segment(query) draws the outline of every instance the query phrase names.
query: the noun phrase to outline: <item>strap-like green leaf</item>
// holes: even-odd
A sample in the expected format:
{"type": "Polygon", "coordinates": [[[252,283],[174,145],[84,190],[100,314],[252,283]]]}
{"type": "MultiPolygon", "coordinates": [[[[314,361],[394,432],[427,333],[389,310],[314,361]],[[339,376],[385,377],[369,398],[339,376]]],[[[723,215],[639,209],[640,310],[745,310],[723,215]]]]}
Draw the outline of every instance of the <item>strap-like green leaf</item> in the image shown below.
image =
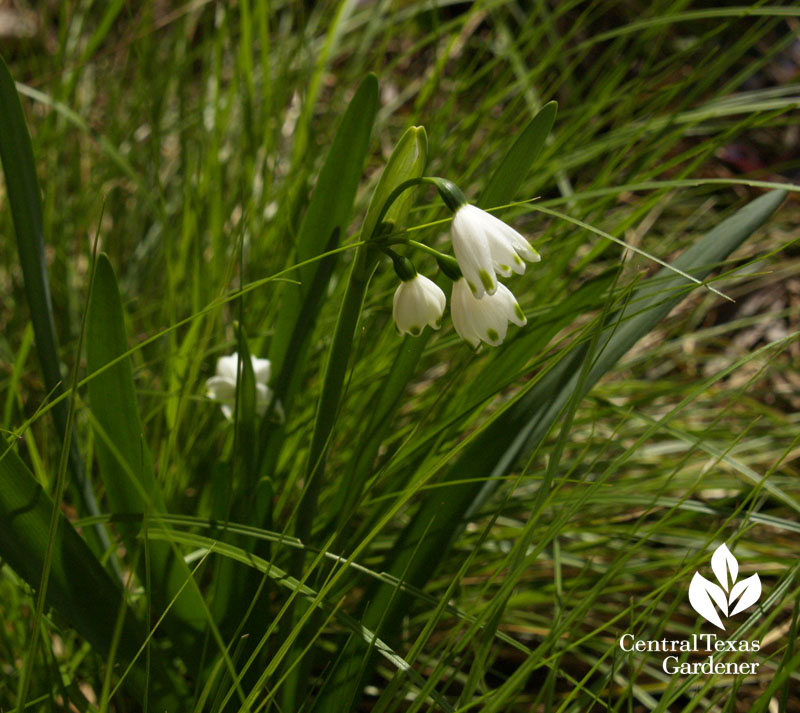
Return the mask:
{"type": "MultiPolygon", "coordinates": [[[[296,243],[296,259],[298,263],[313,258],[334,246],[325,245],[338,228],[338,236],[343,235],[349,221],[362,171],[377,107],[378,85],[374,75],[369,75],[362,83],[348,106],[322,168],[309,204],[298,232],[296,243]]],[[[310,334],[323,301],[315,298],[314,309],[305,311],[305,318],[301,323],[298,319],[320,266],[315,263],[299,269],[297,276],[301,284],[286,284],[281,294],[281,306],[270,349],[273,373],[277,374],[303,361],[297,352],[287,359],[289,343],[301,344],[301,354],[308,340],[293,338],[293,331],[300,330],[306,337],[310,334]]],[[[278,395],[284,402],[284,407],[288,409],[287,395],[291,393],[292,380],[283,375],[282,380],[287,384],[286,393],[278,395]]]]}
{"type": "Polygon", "coordinates": [[[480,195],[480,205],[487,209],[504,203],[512,199],[527,176],[533,163],[539,155],[551,130],[557,114],[557,102],[551,101],[544,106],[524,128],[493,174],[489,182],[480,195]]]}
{"type": "MultiPolygon", "coordinates": [[[[423,176],[427,160],[428,145],[425,127],[411,127],[402,136],[395,147],[372,195],[361,229],[362,238],[366,240],[371,237],[382,209],[393,191],[404,182],[423,176]]],[[[383,222],[390,223],[397,228],[404,228],[406,219],[414,198],[414,190],[409,190],[402,194],[391,206],[384,217],[383,222]]]]}
{"type": "MultiPolygon", "coordinates": [[[[8,199],[13,219],[26,296],[33,326],[37,353],[48,392],[54,397],[63,393],[58,341],[54,323],[44,245],[41,199],[31,142],[16,87],[4,61],[0,57],[0,154],[5,174],[8,199]]],[[[71,440],[69,465],[77,484],[83,507],[87,514],[98,515],[99,511],[90,485],[86,482],[83,465],[76,443],[71,440]]],[[[67,419],[67,401],[61,401],[53,407],[53,415],[59,435],[65,436],[67,419]]],[[[94,530],[100,550],[107,550],[109,540],[101,526],[94,530]]]]}
{"type": "MultiPolygon", "coordinates": [[[[342,521],[358,498],[385,431],[390,425],[390,418],[422,352],[427,339],[407,337],[399,348],[398,355],[387,377],[377,407],[371,411],[369,423],[364,429],[359,456],[345,473],[341,487],[337,489],[336,501],[330,509],[334,518],[342,521]]],[[[362,229],[362,235],[369,236],[375,228],[378,217],[386,201],[394,190],[404,182],[423,176],[427,160],[427,136],[423,127],[411,127],[403,135],[393,151],[372,196],[362,229]]],[[[394,202],[384,218],[385,223],[391,223],[394,230],[403,229],[414,197],[414,191],[407,191],[394,202]]]]}
{"type": "MultiPolygon", "coordinates": [[[[342,488],[333,509],[337,514],[339,526],[343,522],[351,505],[356,502],[383,440],[391,428],[392,416],[400,403],[408,383],[412,379],[431,333],[427,329],[419,338],[406,337],[400,346],[398,353],[380,391],[381,396],[354,463],[347,473],[348,486],[342,488]]],[[[494,171],[480,197],[480,206],[491,207],[512,200],[534,164],[540,152],[555,119],[557,107],[556,102],[550,102],[538,112],[522,131],[494,171]]],[[[325,688],[318,704],[320,711],[339,710],[342,687],[352,682],[351,659],[349,652],[344,652],[331,676],[331,684],[325,688]]]]}
{"type": "MultiPolygon", "coordinates": [[[[122,305],[113,269],[107,257],[102,254],[98,257],[87,323],[87,362],[89,373],[100,372],[89,381],[89,401],[96,433],[98,460],[110,507],[115,514],[156,514],[166,512],[154,475],[152,460],[144,438],[129,357],[118,358],[128,351],[122,305]]],[[[190,576],[190,569],[165,543],[149,548],[150,570],[154,599],[159,607],[166,607],[172,598],[190,576]]],[[[172,613],[195,628],[201,628],[205,618],[196,588],[190,586],[185,588],[173,606],[172,613]]],[[[133,538],[138,531],[138,525],[120,525],[120,530],[130,546],[134,544],[133,538]]]]}

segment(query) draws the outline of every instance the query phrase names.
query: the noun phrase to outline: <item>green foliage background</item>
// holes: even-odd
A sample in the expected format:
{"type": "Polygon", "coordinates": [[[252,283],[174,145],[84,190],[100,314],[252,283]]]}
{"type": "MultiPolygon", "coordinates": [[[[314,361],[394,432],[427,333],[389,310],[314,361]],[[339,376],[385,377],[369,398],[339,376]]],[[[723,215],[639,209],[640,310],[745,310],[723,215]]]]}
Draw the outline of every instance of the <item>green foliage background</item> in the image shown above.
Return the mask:
{"type": "MultiPolygon", "coordinates": [[[[796,207],[799,10],[791,3],[609,2],[139,2],[14,4],[4,58],[19,91],[41,192],[41,221],[32,202],[29,234],[43,236],[42,253],[22,241],[14,185],[34,196],[7,81],[2,96],[5,183],[0,199],[0,424],[9,447],[0,460],[0,709],[77,710],[800,711],[796,648],[800,269],[796,207]],[[396,278],[384,260],[360,298],[348,286],[371,197],[394,149],[412,126],[425,127],[428,175],[444,176],[529,237],[544,259],[510,284],[530,322],[499,347],[475,354],[459,340],[447,315],[440,333],[398,338],[390,314],[396,278]],[[757,676],[665,676],[653,654],[623,655],[616,642],[626,630],[652,640],[710,631],[687,604],[688,583],[722,541],[734,551],[744,575],[759,572],[764,590],[758,606],[737,617],[730,636],[762,641],[761,652],[729,657],[760,662],[757,676]],[[238,350],[274,359],[273,381],[288,415],[257,420],[246,392],[235,428],[203,394],[217,357],[238,350]],[[53,319],[30,274],[40,257],[47,267],[53,319]],[[552,131],[526,126],[551,99],[559,103],[552,131]],[[662,266],[666,262],[710,283],[700,287],[662,266]]],[[[415,239],[447,250],[448,213],[428,187],[390,216],[415,239]]],[[[384,182],[419,175],[422,131],[414,131],[414,162],[400,149],[384,182]]],[[[433,277],[436,262],[415,252],[419,271],[433,277]]]]}

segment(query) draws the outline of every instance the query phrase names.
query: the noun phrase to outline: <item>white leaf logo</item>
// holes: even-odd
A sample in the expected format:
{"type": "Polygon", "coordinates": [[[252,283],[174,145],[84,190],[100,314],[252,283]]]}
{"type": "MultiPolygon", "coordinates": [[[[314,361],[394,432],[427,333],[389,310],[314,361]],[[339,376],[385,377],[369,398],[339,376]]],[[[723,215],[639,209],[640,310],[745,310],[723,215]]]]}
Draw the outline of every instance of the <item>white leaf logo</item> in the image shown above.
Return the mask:
{"type": "Polygon", "coordinates": [[[750,577],[739,582],[733,586],[730,595],[730,603],[732,604],[741,596],[730,615],[732,616],[746,609],[753,604],[759,599],[761,592],[761,583],[758,574],[755,574],[750,577]]]}
{"type": "Polygon", "coordinates": [[[722,544],[713,554],[711,560],[711,568],[720,585],[713,583],[698,573],[694,575],[689,588],[689,601],[694,610],[708,621],[721,629],[725,629],[717,609],[725,616],[733,616],[757,602],[761,594],[761,582],[757,573],[737,583],[738,571],[738,562],[726,545],[722,544]]]}
{"type": "Polygon", "coordinates": [[[725,592],[729,590],[727,573],[730,572],[730,578],[731,586],[736,581],[738,573],[738,562],[724,543],[712,554],[711,564],[712,570],[725,592]]]}
{"type": "Polygon", "coordinates": [[[724,591],[717,585],[711,582],[696,572],[689,587],[689,598],[691,606],[708,621],[721,629],[725,628],[713,604],[712,599],[727,617],[727,598],[724,591]]]}

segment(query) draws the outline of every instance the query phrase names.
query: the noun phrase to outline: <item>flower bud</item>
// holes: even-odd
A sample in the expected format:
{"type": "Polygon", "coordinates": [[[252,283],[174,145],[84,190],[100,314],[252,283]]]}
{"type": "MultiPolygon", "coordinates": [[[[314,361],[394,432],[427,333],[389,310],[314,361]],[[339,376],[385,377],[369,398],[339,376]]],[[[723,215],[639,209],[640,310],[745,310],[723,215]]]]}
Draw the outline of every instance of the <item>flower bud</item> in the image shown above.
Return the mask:
{"type": "Polygon", "coordinates": [[[417,273],[412,279],[401,282],[394,295],[393,306],[393,317],[398,330],[413,336],[419,336],[426,325],[434,329],[439,329],[446,304],[446,298],[444,293],[433,281],[417,273]]]}

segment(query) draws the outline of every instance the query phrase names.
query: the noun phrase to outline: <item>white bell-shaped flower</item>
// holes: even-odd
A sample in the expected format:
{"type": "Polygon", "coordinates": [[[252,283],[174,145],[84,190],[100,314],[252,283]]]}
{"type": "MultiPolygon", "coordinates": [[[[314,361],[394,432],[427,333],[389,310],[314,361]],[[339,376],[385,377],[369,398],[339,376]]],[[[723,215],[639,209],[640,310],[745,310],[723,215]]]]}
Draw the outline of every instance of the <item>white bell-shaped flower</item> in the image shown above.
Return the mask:
{"type": "Polygon", "coordinates": [[[451,312],[454,326],[460,337],[476,348],[482,341],[493,346],[499,346],[504,340],[507,333],[508,323],[512,322],[519,326],[524,326],[528,321],[511,291],[501,283],[497,283],[496,291],[492,294],[486,294],[481,298],[475,297],[465,278],[454,281],[451,297],[451,312]]]}
{"type": "Polygon", "coordinates": [[[539,254],[521,234],[494,216],[471,204],[464,204],[455,212],[452,223],[452,241],[456,259],[463,274],[475,297],[479,298],[486,294],[493,295],[497,287],[496,272],[506,277],[515,272],[521,275],[525,270],[524,260],[535,262],[541,259],[539,254]]]}
{"type": "Polygon", "coordinates": [[[446,297],[443,291],[431,280],[420,274],[416,274],[411,279],[402,281],[395,292],[393,302],[393,317],[398,330],[413,336],[419,336],[426,325],[434,329],[439,329],[446,304],[446,297]]]}
{"type": "MultiPolygon", "coordinates": [[[[239,361],[238,353],[221,357],[217,360],[216,375],[206,381],[207,394],[209,398],[220,403],[223,413],[227,419],[232,420],[235,403],[237,372],[239,361]]],[[[256,411],[259,416],[263,416],[272,399],[272,392],[267,385],[271,375],[271,362],[267,359],[260,359],[251,354],[251,361],[256,382],[256,411]]]]}

